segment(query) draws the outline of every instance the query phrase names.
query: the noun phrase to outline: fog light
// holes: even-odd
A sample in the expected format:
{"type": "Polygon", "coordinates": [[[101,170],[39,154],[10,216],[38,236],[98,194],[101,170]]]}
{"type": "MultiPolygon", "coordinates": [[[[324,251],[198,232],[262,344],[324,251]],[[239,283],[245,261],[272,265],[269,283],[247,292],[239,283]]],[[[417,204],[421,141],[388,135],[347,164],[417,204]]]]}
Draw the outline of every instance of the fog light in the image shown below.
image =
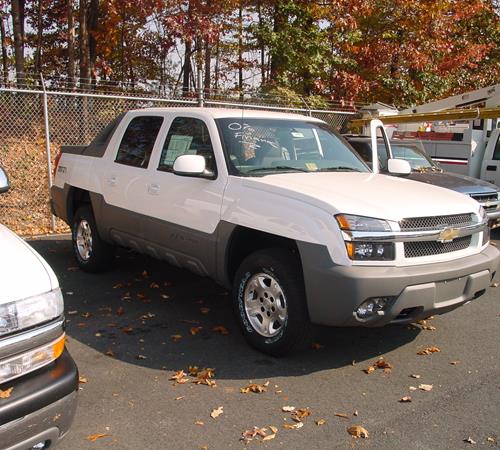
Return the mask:
{"type": "Polygon", "coordinates": [[[348,255],[352,260],[365,261],[376,260],[374,261],[394,260],[394,243],[379,243],[369,242],[347,241],[346,244],[348,255]]]}
{"type": "Polygon", "coordinates": [[[355,312],[355,316],[360,320],[365,321],[371,319],[375,317],[384,315],[384,310],[389,306],[391,301],[393,297],[375,297],[367,300],[360,305],[355,312]]]}

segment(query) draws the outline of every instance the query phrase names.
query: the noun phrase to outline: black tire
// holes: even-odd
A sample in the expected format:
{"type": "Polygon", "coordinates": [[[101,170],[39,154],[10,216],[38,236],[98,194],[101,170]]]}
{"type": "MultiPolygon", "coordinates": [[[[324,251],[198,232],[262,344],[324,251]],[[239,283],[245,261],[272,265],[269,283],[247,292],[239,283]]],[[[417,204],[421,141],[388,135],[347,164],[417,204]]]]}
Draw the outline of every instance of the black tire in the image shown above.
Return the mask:
{"type": "MultiPolygon", "coordinates": [[[[282,356],[296,351],[308,343],[310,335],[311,326],[307,309],[303,278],[300,261],[297,255],[286,249],[266,249],[252,254],[245,258],[238,269],[234,279],[232,296],[235,315],[245,338],[251,345],[260,351],[275,356],[282,356]],[[286,301],[287,314],[285,323],[278,327],[277,334],[270,337],[262,335],[253,324],[245,308],[244,293],[251,279],[259,274],[266,274],[272,277],[278,284],[286,301]]],[[[262,316],[258,311],[259,321],[263,322],[262,316]]],[[[268,301],[267,306],[273,306],[268,301]]],[[[262,303],[261,296],[258,301],[262,303]]],[[[256,300],[258,295],[254,293],[256,300]]],[[[271,301],[277,301],[270,297],[271,301]]]]}
{"type": "Polygon", "coordinates": [[[100,238],[91,206],[89,205],[82,205],[76,212],[73,219],[72,230],[72,245],[74,255],[79,267],[84,271],[93,273],[102,272],[110,269],[114,259],[115,251],[115,247],[107,243],[100,238]],[[79,226],[86,222],[91,238],[91,246],[87,257],[82,256],[78,246],[77,237],[79,226]]]}

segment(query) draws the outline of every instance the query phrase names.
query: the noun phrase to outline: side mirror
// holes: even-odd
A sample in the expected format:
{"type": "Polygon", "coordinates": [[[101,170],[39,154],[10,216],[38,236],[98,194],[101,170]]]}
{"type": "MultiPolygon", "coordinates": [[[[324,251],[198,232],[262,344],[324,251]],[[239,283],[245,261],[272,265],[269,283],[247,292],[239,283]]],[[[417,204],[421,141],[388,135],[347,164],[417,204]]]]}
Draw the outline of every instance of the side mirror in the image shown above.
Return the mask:
{"type": "Polygon", "coordinates": [[[200,155],[182,155],[177,157],[174,163],[173,170],[174,174],[181,176],[185,176],[207,178],[213,178],[213,173],[212,173],[206,169],[206,161],[204,157],[200,155]]]}
{"type": "Polygon", "coordinates": [[[393,159],[388,159],[388,163],[387,167],[390,174],[399,175],[409,175],[411,172],[411,166],[409,162],[405,160],[392,158],[393,159]]]}
{"type": "Polygon", "coordinates": [[[10,184],[6,173],[3,168],[0,167],[0,193],[3,193],[9,190],[10,186],[10,184]]]}

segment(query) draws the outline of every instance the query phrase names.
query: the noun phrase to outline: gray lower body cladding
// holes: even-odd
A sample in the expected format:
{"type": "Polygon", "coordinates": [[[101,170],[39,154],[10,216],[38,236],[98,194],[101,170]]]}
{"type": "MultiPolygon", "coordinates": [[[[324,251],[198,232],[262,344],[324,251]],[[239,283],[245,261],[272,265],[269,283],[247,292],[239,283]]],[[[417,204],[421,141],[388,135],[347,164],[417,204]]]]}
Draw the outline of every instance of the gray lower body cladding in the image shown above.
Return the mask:
{"type": "Polygon", "coordinates": [[[494,246],[489,246],[479,254],[447,262],[405,267],[348,266],[337,266],[331,260],[326,247],[311,244],[297,243],[301,256],[310,318],[313,323],[334,326],[381,326],[391,323],[406,323],[422,319],[431,315],[448,312],[481,295],[488,287],[500,260],[500,253],[494,246]],[[355,318],[354,312],[366,300],[374,297],[393,297],[393,301],[383,315],[366,322],[361,322],[355,318]]]}
{"type": "Polygon", "coordinates": [[[50,448],[53,448],[56,444],[62,440],[69,430],[74,418],[77,404],[77,393],[76,391],[43,408],[18,419],[0,426],[0,445],[2,449],[9,450],[25,450],[31,448],[41,442],[50,442],[50,448]]]}

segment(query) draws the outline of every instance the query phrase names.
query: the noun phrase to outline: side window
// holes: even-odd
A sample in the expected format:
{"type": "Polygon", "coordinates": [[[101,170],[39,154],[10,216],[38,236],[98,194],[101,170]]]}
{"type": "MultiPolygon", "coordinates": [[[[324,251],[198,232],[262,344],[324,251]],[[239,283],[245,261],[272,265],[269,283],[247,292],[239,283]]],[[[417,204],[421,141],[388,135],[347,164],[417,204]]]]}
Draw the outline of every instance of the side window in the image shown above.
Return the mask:
{"type": "Polygon", "coordinates": [[[158,170],[167,171],[172,171],[175,159],[179,156],[189,154],[196,155],[200,155],[205,158],[207,169],[215,172],[216,168],[215,159],[208,129],[205,123],[201,120],[193,118],[177,117],[173,121],[165,141],[161,155],[158,170]]]}
{"type": "Polygon", "coordinates": [[[493,154],[493,160],[500,160],[500,134],[497,140],[495,148],[493,154]]]}
{"type": "Polygon", "coordinates": [[[157,116],[141,116],[133,119],[129,124],[124,134],[119,147],[115,162],[122,164],[144,168],[147,168],[152,150],[163,121],[163,117],[157,116]]]}

